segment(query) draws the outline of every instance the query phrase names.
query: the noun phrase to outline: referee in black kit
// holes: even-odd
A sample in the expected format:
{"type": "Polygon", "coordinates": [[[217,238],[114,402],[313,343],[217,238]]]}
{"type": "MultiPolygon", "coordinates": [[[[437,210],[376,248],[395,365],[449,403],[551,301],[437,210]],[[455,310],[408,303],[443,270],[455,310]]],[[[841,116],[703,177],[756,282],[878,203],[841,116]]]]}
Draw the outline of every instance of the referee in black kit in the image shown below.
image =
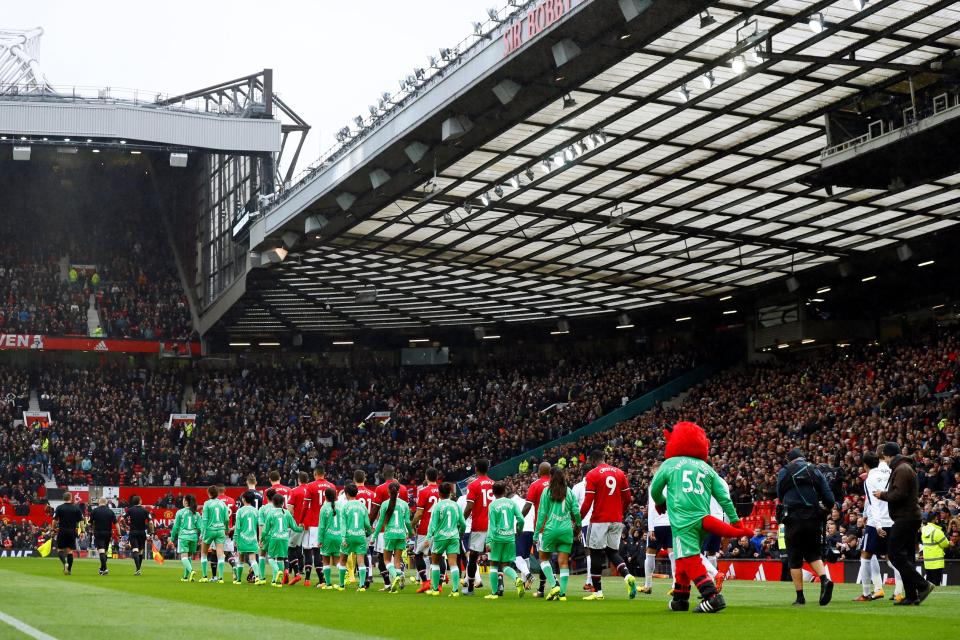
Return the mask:
{"type": "Polygon", "coordinates": [[[148,531],[151,535],[154,531],[154,524],[151,513],[141,505],[141,498],[133,494],[130,501],[131,506],[127,509],[125,517],[131,554],[135,564],[135,575],[140,577],[142,564],[144,558],[146,542],[148,531]]]}
{"type": "Polygon", "coordinates": [[[779,518],[785,525],[785,537],[790,573],[796,592],[795,606],[806,605],[803,589],[802,565],[804,561],[808,562],[813,570],[819,577],[821,586],[819,604],[824,607],[831,601],[834,584],[827,576],[821,557],[822,549],[822,530],[826,511],[835,504],[835,499],[825,478],[818,468],[804,459],[802,452],[796,448],[787,453],[788,464],[777,473],[777,495],[783,512],[779,518]]]}
{"type": "Polygon", "coordinates": [[[101,497],[96,508],[92,510],[90,517],[92,522],[94,537],[94,545],[99,555],[100,564],[99,575],[103,576],[108,575],[107,562],[107,551],[109,550],[117,520],[115,512],[107,505],[107,498],[101,497]]]}
{"type": "Polygon", "coordinates": [[[70,493],[66,491],[63,495],[64,502],[55,509],[53,520],[56,532],[55,544],[58,550],[58,556],[63,566],[63,575],[71,575],[74,558],[74,551],[77,547],[77,532],[79,524],[84,520],[84,514],[79,505],[74,504],[70,493]]]}

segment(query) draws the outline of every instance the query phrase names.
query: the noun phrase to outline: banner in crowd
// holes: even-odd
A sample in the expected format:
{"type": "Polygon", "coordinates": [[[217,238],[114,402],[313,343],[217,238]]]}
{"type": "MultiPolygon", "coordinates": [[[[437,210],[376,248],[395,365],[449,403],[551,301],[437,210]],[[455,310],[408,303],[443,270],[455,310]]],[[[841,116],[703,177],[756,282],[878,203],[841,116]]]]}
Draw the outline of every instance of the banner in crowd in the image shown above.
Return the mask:
{"type": "Polygon", "coordinates": [[[90,500],[90,489],[88,485],[68,485],[66,490],[71,493],[73,502],[78,503],[88,503],[90,500]]]}
{"type": "Polygon", "coordinates": [[[200,342],[186,342],[115,339],[79,337],[56,337],[32,334],[0,334],[0,350],[55,350],[100,352],[160,354],[164,351],[168,352],[187,353],[176,357],[200,356],[201,351],[200,342]]]}
{"type": "Polygon", "coordinates": [[[186,437],[191,437],[196,426],[196,414],[170,414],[167,426],[168,430],[173,429],[180,431],[182,430],[186,437]]]}
{"type": "Polygon", "coordinates": [[[50,522],[51,518],[49,506],[41,504],[33,504],[29,506],[29,511],[24,515],[19,515],[15,512],[15,508],[10,502],[0,501],[0,521],[4,524],[24,522],[27,521],[39,526],[43,526],[50,522]]]}
{"type": "Polygon", "coordinates": [[[190,358],[195,355],[192,350],[192,343],[180,341],[163,341],[159,343],[159,354],[161,358],[190,358]]]}
{"type": "Polygon", "coordinates": [[[0,551],[0,558],[17,558],[34,557],[38,555],[37,551],[35,549],[15,550],[5,550],[0,551]]]}
{"type": "Polygon", "coordinates": [[[25,426],[29,429],[37,429],[35,428],[45,429],[49,428],[51,421],[51,416],[49,412],[43,411],[23,411],[23,418],[25,426]]]}
{"type": "Polygon", "coordinates": [[[382,425],[386,425],[391,419],[391,411],[373,411],[365,418],[365,422],[374,421],[382,425]]]}

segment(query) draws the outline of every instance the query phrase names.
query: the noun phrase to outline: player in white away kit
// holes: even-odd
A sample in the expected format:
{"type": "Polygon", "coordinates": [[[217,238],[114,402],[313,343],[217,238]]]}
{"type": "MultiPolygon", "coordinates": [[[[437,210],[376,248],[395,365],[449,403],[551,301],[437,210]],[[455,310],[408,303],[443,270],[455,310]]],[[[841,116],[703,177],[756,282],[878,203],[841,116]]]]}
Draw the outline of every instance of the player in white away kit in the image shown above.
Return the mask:
{"type": "MultiPolygon", "coordinates": [[[[592,559],[588,547],[590,520],[593,511],[592,507],[582,519],[581,543],[586,551],[585,555],[587,576],[591,576],[592,559]]],[[[586,494],[586,478],[585,477],[571,488],[574,496],[577,501],[578,506],[582,506],[584,502],[586,494]]],[[[593,591],[593,587],[588,580],[583,586],[583,590],[588,591],[593,591]]],[[[585,469],[585,473],[590,470],[585,469]]]]}
{"type": "MultiPolygon", "coordinates": [[[[535,521],[535,512],[531,508],[524,517],[524,523],[522,531],[516,537],[516,554],[515,563],[520,571],[524,583],[525,589],[529,589],[532,581],[532,575],[529,565],[529,560],[533,544],[535,521]]],[[[522,512],[526,502],[525,498],[519,495],[513,490],[512,485],[508,485],[507,492],[507,497],[515,503],[522,512]]]]}
{"type": "MultiPolygon", "coordinates": [[[[889,467],[876,453],[868,452],[863,455],[863,462],[867,475],[864,484],[865,498],[864,514],[866,518],[866,526],[861,542],[861,565],[859,578],[863,591],[854,601],[861,602],[876,600],[884,598],[883,579],[878,556],[886,556],[890,529],[893,524],[888,511],[888,503],[873,496],[874,491],[886,491],[891,471],[889,467]]],[[[903,586],[899,572],[893,568],[896,584],[893,599],[898,600],[903,598],[903,586]]]]}
{"type": "MultiPolygon", "coordinates": [[[[458,557],[466,558],[469,547],[472,530],[472,517],[465,518],[466,525],[465,532],[461,539],[462,552],[458,557]]],[[[467,495],[464,493],[458,497],[456,501],[462,512],[465,510],[467,502],[467,495]]],[[[468,575],[466,569],[462,573],[461,584],[465,589],[468,585],[468,575]]],[[[474,587],[482,587],[482,581],[477,576],[474,587]]]]}
{"type": "MultiPolygon", "coordinates": [[[[702,549],[703,565],[706,570],[708,575],[715,583],[718,592],[722,592],[722,587],[726,576],[718,571],[718,554],[720,550],[722,542],[721,538],[714,534],[709,534],[704,541],[702,549]]],[[[730,522],[723,509],[713,496],[710,502],[710,515],[725,522],[730,522]]],[[[724,479],[718,476],[720,482],[729,494],[729,485],[724,479]]]]}
{"type": "MultiPolygon", "coordinates": [[[[648,489],[647,517],[648,521],[648,539],[644,564],[645,572],[644,586],[639,589],[639,593],[652,594],[652,577],[655,570],[657,553],[662,549],[667,551],[671,567],[671,580],[675,575],[675,555],[673,551],[672,536],[672,530],[670,524],[669,514],[665,512],[661,514],[657,512],[656,506],[648,489]]],[[[652,468],[651,473],[656,474],[659,465],[652,468]]],[[[663,495],[666,496],[666,488],[663,495]]]]}

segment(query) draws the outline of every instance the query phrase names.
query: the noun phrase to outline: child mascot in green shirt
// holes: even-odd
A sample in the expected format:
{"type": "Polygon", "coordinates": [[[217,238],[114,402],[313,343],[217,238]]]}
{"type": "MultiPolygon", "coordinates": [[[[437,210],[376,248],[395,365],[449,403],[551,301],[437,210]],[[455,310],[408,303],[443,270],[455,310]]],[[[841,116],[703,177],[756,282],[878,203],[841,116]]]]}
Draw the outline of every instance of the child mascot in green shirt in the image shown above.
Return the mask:
{"type": "Polygon", "coordinates": [[[676,557],[676,571],[673,597],[668,607],[674,611],[688,611],[692,580],[696,586],[703,601],[694,609],[694,613],[716,613],[726,607],[724,599],[707,573],[700,556],[702,545],[707,535],[712,533],[723,538],[753,536],[753,531],[735,526],[740,519],[735,510],[728,491],[713,468],[707,463],[710,442],[702,428],[691,422],[679,422],[670,430],[663,430],[666,439],[665,460],[653,478],[650,491],[659,513],[669,512],[676,557]],[[711,498],[715,498],[732,524],[728,524],[710,515],[711,498]]]}

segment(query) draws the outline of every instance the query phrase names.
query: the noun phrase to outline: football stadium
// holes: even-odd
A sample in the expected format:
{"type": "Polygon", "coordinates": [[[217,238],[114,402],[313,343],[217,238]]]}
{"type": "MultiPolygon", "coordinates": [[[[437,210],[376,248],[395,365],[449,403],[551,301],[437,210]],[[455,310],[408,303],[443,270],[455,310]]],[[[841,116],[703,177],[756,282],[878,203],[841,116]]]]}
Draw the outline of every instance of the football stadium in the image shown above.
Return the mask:
{"type": "MultiPolygon", "coordinates": [[[[445,46],[402,62],[408,69],[387,92],[371,81],[368,100],[345,122],[310,122],[294,88],[312,81],[263,65],[238,78],[203,64],[204,85],[170,92],[71,87],[44,72],[43,26],[0,25],[0,638],[69,639],[290,637],[423,639],[431,634],[665,638],[951,634],[960,624],[960,83],[960,2],[948,0],[504,0],[480,15],[457,3],[432,3],[465,25],[445,46]],[[308,142],[320,126],[336,133],[318,158],[308,142]]],[[[334,56],[325,65],[350,65],[349,55],[334,56]]],[[[351,9],[376,12],[378,1],[351,9]]]]}

